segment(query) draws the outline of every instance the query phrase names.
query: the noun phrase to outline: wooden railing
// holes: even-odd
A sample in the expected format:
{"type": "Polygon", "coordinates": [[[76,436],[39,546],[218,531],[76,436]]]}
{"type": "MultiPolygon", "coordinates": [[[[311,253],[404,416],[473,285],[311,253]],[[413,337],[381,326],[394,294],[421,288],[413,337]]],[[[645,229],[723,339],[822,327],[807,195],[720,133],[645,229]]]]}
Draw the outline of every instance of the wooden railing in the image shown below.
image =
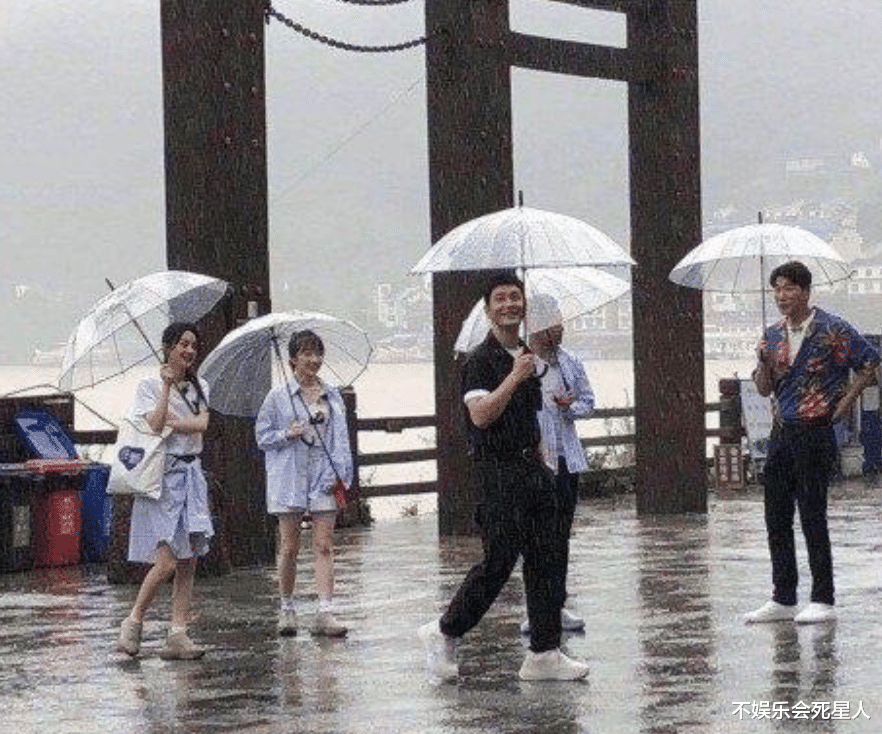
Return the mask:
{"type": "MultiPolygon", "coordinates": [[[[434,461],[438,455],[435,447],[372,452],[367,453],[361,450],[359,436],[366,432],[379,432],[387,434],[401,434],[405,431],[437,427],[434,415],[369,418],[358,418],[353,393],[343,393],[349,408],[350,435],[357,468],[399,465],[417,462],[434,461]]],[[[365,497],[386,497],[432,493],[437,492],[437,481],[431,480],[383,484],[358,482],[361,495],[365,497]]],[[[598,448],[634,445],[635,433],[607,433],[602,435],[581,438],[581,445],[586,448],[598,448]]],[[[109,430],[93,431],[72,431],[73,439],[78,444],[113,444],[117,431],[109,430]]],[[[599,421],[623,419],[633,425],[634,408],[599,408],[583,421],[599,421]]],[[[706,428],[706,438],[718,438],[725,442],[731,438],[732,428],[706,428]]],[[[721,422],[726,422],[728,417],[724,415],[727,403],[723,402],[706,403],[706,412],[720,414],[721,422]]],[[[598,470],[598,474],[609,474],[608,470],[598,470]]]]}
{"type": "MultiPolygon", "coordinates": [[[[359,467],[403,464],[414,462],[436,460],[436,448],[431,448],[365,453],[359,449],[358,437],[362,432],[373,431],[399,434],[408,429],[435,427],[435,416],[429,416],[359,419],[356,415],[349,430],[355,437],[353,449],[359,467]]],[[[391,484],[360,483],[360,493],[366,497],[384,497],[437,492],[437,484],[434,480],[391,484]]],[[[609,433],[601,436],[583,437],[580,442],[584,448],[634,445],[636,436],[632,433],[609,433]]],[[[579,421],[592,421],[614,419],[634,419],[634,408],[601,408],[594,411],[591,416],[579,421]]],[[[706,438],[724,438],[729,434],[725,428],[706,428],[706,438]]],[[[720,413],[724,406],[722,402],[706,404],[706,413],[720,413]]]]}

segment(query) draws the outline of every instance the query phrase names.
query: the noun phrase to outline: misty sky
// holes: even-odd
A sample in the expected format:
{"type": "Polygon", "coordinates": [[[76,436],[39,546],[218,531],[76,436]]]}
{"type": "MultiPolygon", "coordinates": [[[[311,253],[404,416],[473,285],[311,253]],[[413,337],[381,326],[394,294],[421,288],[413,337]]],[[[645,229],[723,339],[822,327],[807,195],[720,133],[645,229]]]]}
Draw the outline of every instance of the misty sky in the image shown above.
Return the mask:
{"type": "MultiPolygon", "coordinates": [[[[0,301],[6,309],[14,285],[34,287],[60,306],[27,319],[7,319],[8,337],[32,348],[64,340],[82,310],[103,294],[105,276],[118,283],[164,267],[165,244],[159,0],[0,0],[0,246],[3,256],[0,301]]],[[[429,244],[426,154],[424,61],[423,50],[369,56],[330,49],[272,22],[266,29],[271,265],[274,307],[316,309],[362,320],[375,282],[407,282],[407,271],[429,244]],[[358,273],[349,282],[342,271],[358,273]]],[[[877,80],[882,61],[882,3],[871,0],[699,0],[700,26],[703,196],[705,213],[726,202],[749,209],[751,188],[790,157],[878,149],[882,130],[877,80]]],[[[515,178],[529,205],[581,216],[627,245],[628,227],[625,85],[514,71],[515,178]]],[[[384,8],[361,8],[331,0],[273,0],[281,12],[324,34],[357,43],[393,43],[423,35],[422,0],[384,8]]],[[[622,17],[536,0],[512,0],[512,26],[520,31],[623,46],[625,29],[622,17]]]]}

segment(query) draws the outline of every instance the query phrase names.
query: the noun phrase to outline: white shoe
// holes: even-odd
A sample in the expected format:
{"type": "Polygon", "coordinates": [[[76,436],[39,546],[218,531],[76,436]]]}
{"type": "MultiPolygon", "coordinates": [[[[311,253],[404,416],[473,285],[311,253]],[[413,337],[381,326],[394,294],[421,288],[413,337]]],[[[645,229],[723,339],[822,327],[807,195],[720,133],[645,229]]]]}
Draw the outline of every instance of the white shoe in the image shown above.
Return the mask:
{"type": "Polygon", "coordinates": [[[796,613],[795,605],[783,605],[774,601],[769,601],[761,607],[745,615],[744,619],[746,623],[750,624],[755,623],[764,623],[782,621],[792,621],[796,613]]]}
{"type": "Polygon", "coordinates": [[[836,619],[835,606],[827,604],[812,602],[801,611],[793,618],[795,622],[801,624],[812,624],[832,621],[836,619]]]}
{"type": "MultiPolygon", "coordinates": [[[[561,608],[561,629],[565,631],[580,631],[584,629],[585,625],[584,619],[564,608],[561,608]]],[[[524,620],[520,626],[520,631],[522,635],[529,635],[531,631],[529,620],[524,620]]]]}
{"type": "Polygon", "coordinates": [[[167,636],[165,645],[160,651],[159,655],[162,660],[196,660],[202,658],[207,650],[203,647],[197,646],[187,634],[185,629],[177,632],[170,632],[167,636]]]}
{"type": "Polygon", "coordinates": [[[529,681],[569,681],[583,679],[588,675],[589,669],[585,663],[579,662],[568,657],[557,648],[539,653],[528,651],[519,673],[519,679],[529,681]]]}
{"type": "Polygon", "coordinates": [[[315,617],[311,632],[313,635],[331,637],[344,637],[348,632],[348,628],[337,620],[332,613],[326,611],[324,612],[318,612],[315,617]]]}
{"type": "Polygon", "coordinates": [[[563,607],[561,610],[561,626],[563,631],[580,631],[584,629],[585,625],[584,619],[563,607]]]}
{"type": "Polygon", "coordinates": [[[139,652],[140,648],[142,632],[142,623],[133,621],[130,617],[126,617],[121,624],[117,646],[117,651],[125,653],[132,657],[137,656],[139,652]]]}
{"type": "Polygon", "coordinates": [[[278,614],[277,631],[279,636],[293,636],[297,634],[297,618],[295,610],[288,610],[280,609],[278,614]]]}
{"type": "Polygon", "coordinates": [[[456,657],[457,639],[442,634],[438,621],[434,621],[419,627],[418,635],[424,646],[426,654],[426,664],[428,675],[441,681],[455,681],[458,677],[459,671],[456,657]]]}

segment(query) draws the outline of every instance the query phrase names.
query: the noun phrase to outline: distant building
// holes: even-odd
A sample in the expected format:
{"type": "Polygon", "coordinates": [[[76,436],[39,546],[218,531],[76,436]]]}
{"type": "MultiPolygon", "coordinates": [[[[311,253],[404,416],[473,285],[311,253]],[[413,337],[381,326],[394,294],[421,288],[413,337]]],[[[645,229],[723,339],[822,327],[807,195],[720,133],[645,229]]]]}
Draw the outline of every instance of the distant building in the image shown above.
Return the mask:
{"type": "Polygon", "coordinates": [[[871,262],[864,260],[858,260],[853,263],[855,269],[853,275],[847,282],[847,291],[849,296],[871,294],[882,294],[882,265],[877,262],[871,262]]]}
{"type": "Polygon", "coordinates": [[[425,282],[419,282],[419,284],[402,287],[396,287],[389,283],[378,283],[375,288],[375,297],[377,308],[377,320],[382,327],[399,332],[421,332],[432,327],[432,306],[431,291],[425,282]]]}
{"type": "Polygon", "coordinates": [[[381,283],[376,285],[375,296],[377,308],[377,320],[383,327],[392,328],[396,326],[394,309],[394,305],[392,297],[392,285],[388,283],[381,283]]]}

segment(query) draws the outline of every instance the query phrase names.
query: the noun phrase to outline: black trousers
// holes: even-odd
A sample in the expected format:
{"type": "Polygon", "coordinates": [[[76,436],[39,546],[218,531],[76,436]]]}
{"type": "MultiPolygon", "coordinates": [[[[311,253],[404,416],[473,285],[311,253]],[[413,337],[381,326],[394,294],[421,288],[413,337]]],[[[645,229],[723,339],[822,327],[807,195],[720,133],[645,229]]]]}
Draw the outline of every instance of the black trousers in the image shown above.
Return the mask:
{"type": "Polygon", "coordinates": [[[773,428],[764,473],[764,496],[765,518],[772,565],[773,601],[790,606],[797,603],[798,574],[795,550],[794,520],[796,507],[806,544],[812,578],[811,601],[834,605],[834,591],[832,559],[827,516],[828,483],[836,453],[835,435],[831,426],[794,425],[789,424],[773,428]]]}
{"type": "Polygon", "coordinates": [[[476,462],[475,467],[483,492],[483,500],[478,509],[477,518],[482,537],[483,559],[470,570],[440,620],[440,630],[447,635],[460,637],[476,625],[491,606],[508,579],[519,557],[523,556],[523,577],[527,601],[527,612],[531,630],[530,648],[534,653],[559,648],[561,633],[560,611],[564,600],[559,580],[566,567],[566,537],[563,533],[552,473],[537,459],[518,458],[509,460],[489,459],[476,462]]]}
{"type": "Polygon", "coordinates": [[[569,472],[565,458],[559,455],[558,460],[558,471],[554,481],[558,500],[561,530],[566,540],[563,565],[559,578],[560,592],[565,600],[567,596],[566,586],[569,561],[569,541],[576,508],[578,492],[578,481],[579,475],[569,472]]]}

